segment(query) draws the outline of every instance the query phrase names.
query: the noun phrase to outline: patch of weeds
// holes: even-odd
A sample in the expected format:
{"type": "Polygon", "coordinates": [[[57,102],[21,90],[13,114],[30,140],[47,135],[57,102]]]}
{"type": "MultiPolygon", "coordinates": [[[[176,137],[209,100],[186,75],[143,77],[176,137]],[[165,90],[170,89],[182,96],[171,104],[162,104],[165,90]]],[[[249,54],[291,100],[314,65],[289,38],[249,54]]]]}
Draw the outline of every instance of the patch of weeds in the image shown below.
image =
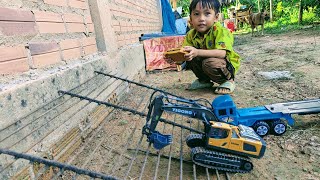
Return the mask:
{"type": "Polygon", "coordinates": [[[289,68],[287,67],[295,67],[296,66],[296,62],[294,61],[288,61],[283,63],[286,70],[287,69],[289,68]]]}
{"type": "Polygon", "coordinates": [[[305,77],[305,73],[303,72],[292,72],[292,76],[296,78],[297,79],[301,79],[305,77]]]}
{"type": "Polygon", "coordinates": [[[126,120],[120,120],[118,124],[120,126],[122,126],[128,124],[128,121],[126,120]]]}
{"type": "MultiPolygon", "coordinates": [[[[275,80],[275,81],[288,81],[292,79],[291,77],[280,77],[276,79],[275,80]]],[[[278,82],[280,83],[282,82],[278,82]]]]}
{"type": "Polygon", "coordinates": [[[320,168],[318,167],[313,167],[313,171],[316,172],[320,173],[320,168]]]}

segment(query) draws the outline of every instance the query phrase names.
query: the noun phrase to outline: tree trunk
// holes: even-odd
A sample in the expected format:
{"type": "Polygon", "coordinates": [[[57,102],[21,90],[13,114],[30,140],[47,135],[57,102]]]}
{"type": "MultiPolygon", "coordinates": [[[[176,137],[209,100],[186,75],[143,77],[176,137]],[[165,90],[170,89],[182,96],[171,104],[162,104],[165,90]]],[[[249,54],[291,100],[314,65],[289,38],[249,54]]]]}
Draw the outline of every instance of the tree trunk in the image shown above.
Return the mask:
{"type": "Polygon", "coordinates": [[[273,8],[273,0],[270,0],[270,20],[272,23],[273,19],[273,12],[272,14],[273,8]]]}
{"type": "Polygon", "coordinates": [[[258,10],[259,14],[261,11],[260,8],[261,10],[260,5],[260,0],[258,0],[258,10]]]}
{"type": "Polygon", "coordinates": [[[299,15],[298,22],[300,26],[302,24],[303,14],[303,4],[302,0],[300,0],[299,9],[299,15]]]}

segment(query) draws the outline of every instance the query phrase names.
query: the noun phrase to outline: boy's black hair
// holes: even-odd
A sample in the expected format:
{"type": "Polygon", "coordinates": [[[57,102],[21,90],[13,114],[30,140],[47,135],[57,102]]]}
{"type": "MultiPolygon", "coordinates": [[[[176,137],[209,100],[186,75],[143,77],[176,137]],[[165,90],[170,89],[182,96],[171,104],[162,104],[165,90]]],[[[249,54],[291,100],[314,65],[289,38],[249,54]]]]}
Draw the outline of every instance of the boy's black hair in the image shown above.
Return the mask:
{"type": "Polygon", "coordinates": [[[220,11],[221,4],[220,4],[219,0],[192,0],[191,4],[190,2],[189,10],[190,16],[192,12],[196,7],[198,3],[201,3],[201,6],[204,8],[213,9],[217,15],[220,11]]]}

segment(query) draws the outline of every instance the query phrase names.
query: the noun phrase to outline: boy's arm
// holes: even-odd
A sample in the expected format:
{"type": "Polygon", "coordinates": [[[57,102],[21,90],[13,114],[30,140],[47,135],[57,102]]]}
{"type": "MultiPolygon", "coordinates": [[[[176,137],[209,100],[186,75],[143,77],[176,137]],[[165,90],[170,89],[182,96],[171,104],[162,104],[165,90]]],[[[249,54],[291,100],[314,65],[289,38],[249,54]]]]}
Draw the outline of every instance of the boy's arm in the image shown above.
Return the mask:
{"type": "Polygon", "coordinates": [[[207,50],[202,49],[198,49],[198,56],[203,57],[209,57],[224,58],[226,57],[226,50],[217,49],[207,50]]]}

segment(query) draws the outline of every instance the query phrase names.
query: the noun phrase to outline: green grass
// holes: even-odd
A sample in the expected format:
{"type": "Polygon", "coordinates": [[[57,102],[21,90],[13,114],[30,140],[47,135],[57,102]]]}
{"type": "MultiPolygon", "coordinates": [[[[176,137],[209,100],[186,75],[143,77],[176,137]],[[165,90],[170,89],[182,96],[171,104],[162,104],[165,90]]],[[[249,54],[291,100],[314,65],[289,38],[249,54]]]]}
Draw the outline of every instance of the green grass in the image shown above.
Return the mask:
{"type": "MultiPolygon", "coordinates": [[[[306,27],[311,27],[315,29],[313,30],[320,30],[320,24],[305,24],[301,25],[295,24],[291,24],[283,25],[281,24],[277,21],[273,22],[269,22],[265,23],[264,28],[264,32],[267,34],[281,34],[286,32],[290,32],[296,30],[304,29],[306,27]]],[[[247,34],[251,33],[251,28],[249,25],[245,24],[244,26],[234,33],[235,35],[242,34],[247,34]]],[[[259,26],[259,33],[261,30],[261,26],[259,26]]],[[[256,29],[255,30],[256,32],[256,29]]]]}

